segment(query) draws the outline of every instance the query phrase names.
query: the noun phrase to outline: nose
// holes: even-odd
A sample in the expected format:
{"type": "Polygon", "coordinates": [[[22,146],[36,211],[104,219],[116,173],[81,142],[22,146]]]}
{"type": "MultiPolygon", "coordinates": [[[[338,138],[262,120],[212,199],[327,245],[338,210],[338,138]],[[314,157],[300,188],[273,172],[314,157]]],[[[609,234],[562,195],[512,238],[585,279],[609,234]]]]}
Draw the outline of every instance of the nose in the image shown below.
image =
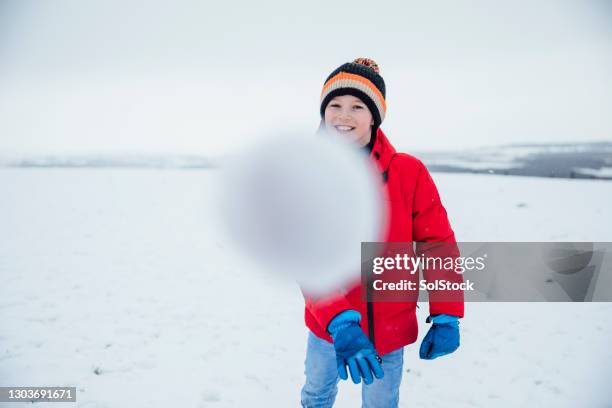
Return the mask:
{"type": "Polygon", "coordinates": [[[339,114],[338,119],[343,122],[347,122],[351,120],[352,118],[349,110],[342,109],[339,114]]]}

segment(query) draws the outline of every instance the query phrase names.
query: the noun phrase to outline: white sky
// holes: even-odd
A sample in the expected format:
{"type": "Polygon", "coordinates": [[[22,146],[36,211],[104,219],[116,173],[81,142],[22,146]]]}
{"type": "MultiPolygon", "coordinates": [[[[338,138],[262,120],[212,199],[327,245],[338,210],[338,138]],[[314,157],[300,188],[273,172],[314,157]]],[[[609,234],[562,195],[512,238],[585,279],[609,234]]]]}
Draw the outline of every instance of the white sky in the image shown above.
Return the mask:
{"type": "Polygon", "coordinates": [[[454,149],[518,142],[562,142],[612,139],[612,3],[605,1],[450,1],[428,2],[288,1],[256,2],[150,1],[42,1],[2,0],[0,7],[0,154],[38,153],[149,152],[227,154],[271,128],[291,127],[312,131],[318,126],[319,93],[324,79],[337,66],[358,56],[370,56],[378,62],[387,84],[388,115],[382,126],[396,146],[406,150],[454,149]]]}

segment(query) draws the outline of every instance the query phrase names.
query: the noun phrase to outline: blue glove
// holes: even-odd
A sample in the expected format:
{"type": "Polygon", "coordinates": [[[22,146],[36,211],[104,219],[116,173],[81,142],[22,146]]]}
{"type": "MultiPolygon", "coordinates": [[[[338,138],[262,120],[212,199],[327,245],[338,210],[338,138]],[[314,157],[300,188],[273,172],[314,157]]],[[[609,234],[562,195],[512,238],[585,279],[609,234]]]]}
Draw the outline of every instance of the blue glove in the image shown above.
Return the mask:
{"type": "Polygon", "coordinates": [[[432,326],[429,330],[422,342],[420,348],[420,359],[431,360],[436,358],[453,352],[459,347],[460,341],[458,317],[444,314],[427,317],[427,322],[433,322],[432,326]]]}
{"type": "Polygon", "coordinates": [[[376,378],[383,378],[384,374],[381,365],[382,360],[378,355],[372,344],[359,325],[361,317],[359,313],[353,310],[348,310],[339,314],[332,320],[328,326],[328,332],[331,334],[336,354],[338,374],[342,380],[348,380],[348,375],[346,365],[348,365],[352,380],[355,384],[359,384],[362,376],[365,384],[371,384],[373,380],[372,372],[376,378]]]}

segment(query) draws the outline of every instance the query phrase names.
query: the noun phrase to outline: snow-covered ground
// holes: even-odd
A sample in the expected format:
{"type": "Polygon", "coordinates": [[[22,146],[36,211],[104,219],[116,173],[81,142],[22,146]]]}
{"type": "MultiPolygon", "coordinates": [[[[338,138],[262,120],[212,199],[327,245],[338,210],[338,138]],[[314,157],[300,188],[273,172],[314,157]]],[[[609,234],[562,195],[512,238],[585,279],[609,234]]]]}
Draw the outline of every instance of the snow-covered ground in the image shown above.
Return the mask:
{"type": "MultiPolygon", "coordinates": [[[[306,342],[301,293],[296,286],[256,270],[234,253],[217,233],[212,206],[217,170],[77,169],[0,168],[0,386],[77,386],[77,407],[298,407],[306,342]]],[[[612,407],[612,303],[508,304],[468,303],[462,326],[462,347],[453,355],[432,361],[418,360],[418,343],[405,349],[405,371],[401,391],[401,407],[516,407],[612,407]]],[[[612,241],[612,184],[600,181],[433,173],[457,236],[462,241],[612,241]]],[[[336,407],[360,407],[360,387],[342,382],[336,407]]],[[[63,407],[76,404],[40,403],[35,406],[63,407]]],[[[418,313],[422,323],[427,313],[425,304],[418,313]]]]}

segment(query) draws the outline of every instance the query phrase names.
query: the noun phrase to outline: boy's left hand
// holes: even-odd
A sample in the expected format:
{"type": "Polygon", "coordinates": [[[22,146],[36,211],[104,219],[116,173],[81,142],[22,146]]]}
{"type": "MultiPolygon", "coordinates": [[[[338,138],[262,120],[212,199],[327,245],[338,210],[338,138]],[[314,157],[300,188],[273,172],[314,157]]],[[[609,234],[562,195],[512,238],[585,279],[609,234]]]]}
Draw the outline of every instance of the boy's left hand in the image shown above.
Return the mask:
{"type": "Polygon", "coordinates": [[[454,316],[442,314],[443,315],[430,316],[427,321],[432,321],[433,325],[429,330],[422,342],[420,348],[420,359],[431,360],[444,355],[452,353],[459,347],[460,341],[458,322],[458,318],[454,316]]]}

